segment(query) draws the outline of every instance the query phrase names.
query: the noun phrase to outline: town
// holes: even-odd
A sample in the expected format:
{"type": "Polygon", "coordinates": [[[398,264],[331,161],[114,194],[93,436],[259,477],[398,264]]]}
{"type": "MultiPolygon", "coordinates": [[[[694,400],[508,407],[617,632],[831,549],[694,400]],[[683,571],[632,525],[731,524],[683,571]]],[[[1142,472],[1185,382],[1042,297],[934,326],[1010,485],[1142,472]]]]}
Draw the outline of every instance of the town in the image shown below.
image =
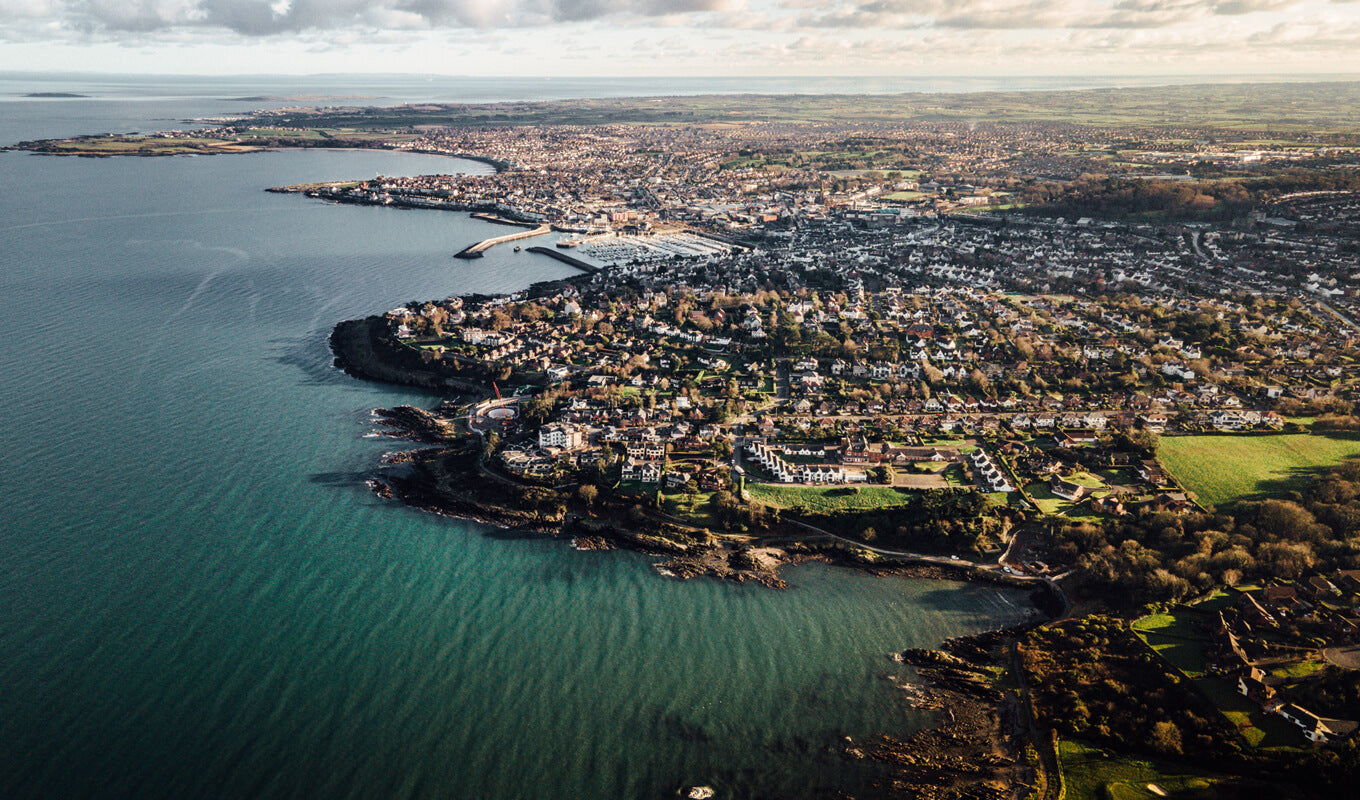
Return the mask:
{"type": "MultiPolygon", "coordinates": [[[[971,158],[955,160],[948,178],[896,163],[860,164],[851,181],[817,171],[756,167],[753,146],[724,162],[721,132],[618,130],[527,132],[508,140],[495,129],[431,134],[410,147],[491,154],[501,171],[480,177],[435,176],[306,187],[313,196],[337,201],[480,211],[500,220],[568,232],[556,247],[583,274],[509,295],[410,303],[367,321],[368,349],[411,381],[462,395],[423,417],[424,424],[476,438],[477,473],[438,467],[447,500],[471,477],[512,493],[540,524],[579,516],[644,532],[633,544],[682,557],[657,563],[664,573],[746,576],[815,541],[871,561],[908,556],[1063,586],[1078,605],[1116,593],[1143,608],[1125,631],[1199,689],[1223,717],[1198,735],[1279,745],[1349,741],[1360,710],[1321,687],[1342,683],[1360,644],[1355,559],[1345,547],[1282,551],[1290,530],[1273,531],[1251,547],[1197,537],[1232,508],[1247,527],[1258,495],[1218,485],[1238,445],[1304,449],[1301,463],[1320,468],[1356,450],[1356,282],[1360,277],[1354,193],[1337,188],[1283,192],[1233,218],[1094,218],[1015,212],[1035,197],[1008,166],[984,173],[971,158]],[[1182,546],[1150,539],[1141,565],[1118,542],[1183,529],[1182,546]],[[721,542],[719,563],[684,559],[721,542]]],[[[1125,169],[1319,158],[1319,153],[1284,149],[1228,157],[1182,152],[1128,158],[1125,169]]],[[[1162,752],[1190,752],[1197,723],[1172,721],[1162,752]]],[[[1067,679],[1035,662],[1040,710],[1062,716],[1045,691],[1067,679]]],[[[1069,156],[1024,161],[1081,182],[1069,156]]],[[[782,152],[811,145],[786,131],[761,145],[782,152]]],[[[1099,741],[1101,732],[1081,725],[1069,734],[1099,741]]],[[[1045,641],[1044,658],[1063,657],[1045,641]]]]}

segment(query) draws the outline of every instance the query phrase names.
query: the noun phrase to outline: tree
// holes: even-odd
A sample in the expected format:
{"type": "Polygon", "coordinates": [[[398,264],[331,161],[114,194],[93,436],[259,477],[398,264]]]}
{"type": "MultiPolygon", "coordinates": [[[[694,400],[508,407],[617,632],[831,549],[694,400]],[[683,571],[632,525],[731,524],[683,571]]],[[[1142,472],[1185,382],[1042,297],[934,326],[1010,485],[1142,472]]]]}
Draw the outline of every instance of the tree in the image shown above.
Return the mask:
{"type": "Polygon", "coordinates": [[[1182,753],[1182,737],[1180,729],[1174,722],[1166,721],[1153,723],[1150,739],[1150,745],[1158,752],[1170,755],[1178,755],[1182,753]]]}
{"type": "Polygon", "coordinates": [[[583,484],[578,489],[577,494],[581,501],[585,503],[588,508],[593,506],[600,492],[596,486],[589,484],[583,484]]]}

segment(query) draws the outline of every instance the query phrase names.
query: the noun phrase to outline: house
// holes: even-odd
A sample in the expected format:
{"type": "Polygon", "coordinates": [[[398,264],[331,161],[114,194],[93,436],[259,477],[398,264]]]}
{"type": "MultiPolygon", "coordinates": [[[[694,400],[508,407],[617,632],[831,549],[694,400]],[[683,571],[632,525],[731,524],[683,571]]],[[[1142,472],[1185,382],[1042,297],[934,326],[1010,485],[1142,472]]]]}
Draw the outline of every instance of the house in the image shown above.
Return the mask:
{"type": "Polygon", "coordinates": [[[823,464],[816,465],[803,465],[799,476],[802,482],[811,484],[832,483],[843,483],[847,481],[847,473],[843,468],[837,465],[823,464]]]}
{"type": "Polygon", "coordinates": [[[659,462],[649,461],[638,461],[630,459],[622,467],[621,478],[625,481],[636,481],[644,483],[658,483],[661,479],[662,471],[659,462]]]}
{"type": "Polygon", "coordinates": [[[1158,462],[1154,459],[1148,459],[1140,462],[1136,472],[1139,479],[1154,486],[1162,486],[1165,482],[1164,475],[1158,462]]]}
{"type": "Polygon", "coordinates": [[[691,478],[690,474],[683,472],[673,471],[665,474],[663,483],[666,488],[671,489],[678,488],[683,486],[690,482],[691,478]]]}
{"type": "Polygon", "coordinates": [[[970,457],[976,474],[983,483],[993,492],[1013,492],[1016,488],[1010,484],[1005,473],[992,461],[985,451],[978,449],[970,457]]]}
{"type": "Polygon", "coordinates": [[[1098,441],[1098,437],[1094,432],[1086,431],[1068,431],[1057,434],[1054,438],[1058,447],[1065,449],[1071,449],[1094,444],[1098,441]]]}
{"type": "Polygon", "coordinates": [[[1275,713],[1297,726],[1308,740],[1315,743],[1327,743],[1336,733],[1317,715],[1293,703],[1283,703],[1275,708],[1275,713]]]}
{"type": "Polygon", "coordinates": [[[841,463],[865,463],[870,460],[871,454],[868,442],[862,435],[844,441],[841,448],[841,463]]]}
{"type": "Polygon", "coordinates": [[[1238,676],[1237,687],[1239,693],[1259,704],[1266,704],[1275,696],[1275,690],[1264,682],[1265,672],[1253,666],[1238,676]]]}
{"type": "Polygon", "coordinates": [[[748,442],[746,447],[748,455],[781,482],[788,483],[796,482],[800,473],[788,462],[784,459],[780,450],[762,442],[748,442]]]}
{"type": "Polygon", "coordinates": [[[1049,491],[1056,496],[1071,502],[1077,502],[1089,492],[1088,488],[1072,482],[1066,481],[1055,474],[1049,481],[1049,491]]]}
{"type": "Polygon", "coordinates": [[[1341,593],[1337,587],[1324,577],[1320,576],[1312,576],[1307,578],[1300,578],[1295,584],[1301,591],[1318,601],[1329,601],[1339,597],[1341,593]]]}
{"type": "Polygon", "coordinates": [[[1273,585],[1264,587],[1260,592],[1261,604],[1277,616],[1288,617],[1306,615],[1312,610],[1312,606],[1303,600],[1298,589],[1294,586],[1273,585]]]}
{"type": "Polygon", "coordinates": [[[665,456],[665,445],[659,441],[648,442],[629,443],[626,447],[627,458],[635,460],[656,461],[662,460],[665,456]]]}
{"type": "Polygon", "coordinates": [[[1239,597],[1238,608],[1243,620],[1248,624],[1256,627],[1263,626],[1271,627],[1278,624],[1276,618],[1251,594],[1244,593],[1239,597]]]}
{"type": "Polygon", "coordinates": [[[575,449],[582,446],[584,442],[584,436],[581,430],[573,425],[562,423],[551,423],[542,427],[539,432],[539,445],[544,448],[553,447],[569,450],[575,449]]]}
{"type": "Polygon", "coordinates": [[[1129,513],[1121,499],[1116,495],[1110,495],[1103,497],[1093,498],[1090,502],[1090,507],[1093,512],[1099,514],[1105,514],[1113,516],[1123,516],[1129,513]]]}
{"type": "Polygon", "coordinates": [[[1360,594],[1360,570],[1339,570],[1334,577],[1333,582],[1336,587],[1347,594],[1353,595],[1360,594]]]}
{"type": "Polygon", "coordinates": [[[1188,497],[1184,492],[1162,492],[1144,505],[1154,511],[1178,514],[1190,513],[1197,510],[1197,506],[1188,497]]]}

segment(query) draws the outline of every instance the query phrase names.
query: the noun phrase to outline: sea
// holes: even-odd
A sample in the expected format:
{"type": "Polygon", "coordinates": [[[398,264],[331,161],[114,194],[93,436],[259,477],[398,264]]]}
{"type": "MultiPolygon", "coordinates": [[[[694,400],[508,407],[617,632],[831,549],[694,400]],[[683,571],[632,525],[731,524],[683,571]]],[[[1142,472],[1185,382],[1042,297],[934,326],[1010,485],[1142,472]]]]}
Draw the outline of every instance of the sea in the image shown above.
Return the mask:
{"type": "MultiPolygon", "coordinates": [[[[818,564],[788,570],[789,591],[659,575],[651,558],[630,552],[575,552],[568,542],[420,513],[373,496],[364,483],[382,455],[404,444],[374,436],[373,408],[438,402],[436,396],[352,379],[334,368],[326,341],[333,324],[416,300],[508,291],[573,273],[549,258],[497,248],[476,262],[452,258],[465,244],[505,230],[458,213],[345,206],[263,191],[285,183],[488,170],[484,164],[419,154],[311,150],[228,156],[87,159],[0,152],[0,797],[7,798],[642,798],[674,796],[682,786],[712,785],[720,798],[805,797],[833,787],[853,792],[881,778],[878,766],[842,755],[845,745],[917,730],[928,718],[906,704],[898,684],[913,677],[887,654],[1021,621],[1034,613],[1023,594],[986,585],[876,577],[818,564]]],[[[392,79],[112,79],[0,75],[0,144],[41,137],[186,127],[185,119],[277,103],[238,97],[340,95],[382,102],[662,93],[664,82],[444,81],[429,86],[392,79]],[[27,98],[28,92],[86,93],[87,98],[27,98]]],[[[735,89],[690,81],[684,91],[735,89]]]]}

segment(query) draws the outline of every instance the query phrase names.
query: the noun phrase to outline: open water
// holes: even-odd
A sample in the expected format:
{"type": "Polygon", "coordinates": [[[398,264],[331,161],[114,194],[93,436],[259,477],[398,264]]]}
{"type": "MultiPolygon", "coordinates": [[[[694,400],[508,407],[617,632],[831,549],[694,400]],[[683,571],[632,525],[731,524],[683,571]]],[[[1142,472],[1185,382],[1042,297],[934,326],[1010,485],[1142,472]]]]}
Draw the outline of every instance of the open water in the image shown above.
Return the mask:
{"type": "MultiPolygon", "coordinates": [[[[375,499],[362,484],[365,473],[394,442],[369,438],[372,408],[436,398],[353,380],[332,369],[325,339],[334,322],[453,293],[507,291],[572,273],[563,264],[501,248],[472,263],[451,258],[464,244],[505,230],[452,213],[341,206],[260,191],[268,186],[315,180],[487,169],[472,162],[396,153],[311,151],[193,158],[67,159],[0,152],[0,731],[0,798],[633,798],[670,796],[681,784],[712,783],[723,797],[809,795],[813,786],[861,786],[873,769],[827,752],[840,737],[907,732],[921,722],[882,675],[905,674],[885,653],[1020,620],[1030,610],[1019,594],[954,583],[877,579],[820,565],[794,569],[789,592],[659,577],[640,554],[575,552],[563,541],[515,538],[484,526],[430,517],[375,499]]],[[[0,141],[79,132],[172,127],[157,121],[225,109],[205,95],[125,101],[0,101],[0,141]]]]}

